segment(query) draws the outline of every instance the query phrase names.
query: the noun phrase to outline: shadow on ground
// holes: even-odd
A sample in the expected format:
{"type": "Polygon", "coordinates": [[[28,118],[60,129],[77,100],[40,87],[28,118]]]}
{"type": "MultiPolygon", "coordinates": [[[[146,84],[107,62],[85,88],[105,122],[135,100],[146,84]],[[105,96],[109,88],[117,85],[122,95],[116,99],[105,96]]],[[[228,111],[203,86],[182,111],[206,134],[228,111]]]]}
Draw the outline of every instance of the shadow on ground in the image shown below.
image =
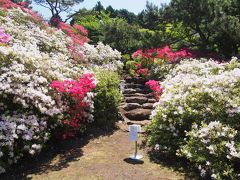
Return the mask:
{"type": "Polygon", "coordinates": [[[171,168],[175,171],[177,171],[185,174],[185,179],[188,180],[198,180],[199,178],[197,174],[196,169],[192,168],[191,167],[186,159],[175,156],[170,156],[169,154],[161,153],[154,151],[152,151],[148,150],[149,157],[152,162],[162,165],[162,166],[171,168]]]}
{"type": "Polygon", "coordinates": [[[135,165],[138,164],[142,164],[145,162],[141,160],[134,160],[130,158],[125,158],[123,161],[127,162],[126,163],[135,165]]]}
{"type": "Polygon", "coordinates": [[[113,134],[116,129],[112,129],[104,130],[92,127],[85,134],[80,137],[75,138],[61,141],[52,141],[46,144],[45,148],[40,154],[35,157],[28,157],[23,159],[15,165],[11,166],[11,169],[8,170],[7,173],[1,176],[0,177],[1,180],[20,180],[22,179],[27,180],[32,178],[27,176],[30,174],[41,174],[47,171],[59,171],[64,168],[68,167],[70,162],[77,161],[83,154],[81,148],[88,144],[91,139],[97,138],[101,136],[109,136],[113,134]],[[56,156],[58,156],[58,160],[57,163],[51,163],[56,156]]]}

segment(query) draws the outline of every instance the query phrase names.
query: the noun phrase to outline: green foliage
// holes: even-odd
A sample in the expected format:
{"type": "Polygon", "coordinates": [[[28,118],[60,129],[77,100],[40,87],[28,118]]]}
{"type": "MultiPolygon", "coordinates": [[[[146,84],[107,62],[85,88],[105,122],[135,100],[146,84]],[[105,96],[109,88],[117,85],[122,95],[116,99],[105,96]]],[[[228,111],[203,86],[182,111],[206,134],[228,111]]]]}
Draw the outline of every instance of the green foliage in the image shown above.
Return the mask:
{"type": "Polygon", "coordinates": [[[120,79],[119,75],[115,72],[114,72],[107,70],[98,70],[95,74],[98,81],[98,82],[96,90],[96,95],[94,99],[94,105],[95,109],[94,114],[95,119],[94,123],[99,126],[104,127],[109,127],[114,126],[118,116],[118,107],[121,100],[121,93],[119,89],[120,79]]]}
{"type": "Polygon", "coordinates": [[[139,62],[135,61],[131,60],[133,61],[127,61],[125,67],[126,65],[126,69],[130,75],[134,75],[136,70],[137,70],[136,64],[139,62]]]}
{"type": "Polygon", "coordinates": [[[155,62],[151,65],[150,72],[150,79],[159,80],[161,80],[165,78],[168,74],[174,67],[177,64],[171,63],[170,64],[168,59],[159,59],[155,58],[154,61],[155,62]]]}
{"type": "Polygon", "coordinates": [[[89,31],[89,35],[90,39],[93,39],[93,44],[100,40],[110,45],[123,53],[131,53],[140,48],[145,49],[160,47],[168,44],[175,49],[179,49],[185,47],[202,51],[203,53],[216,52],[227,57],[239,55],[240,45],[240,4],[238,0],[172,0],[169,5],[162,5],[159,7],[151,3],[147,2],[145,10],[136,15],[124,9],[116,10],[110,6],[105,9],[99,4],[91,11],[93,18],[86,18],[84,21],[85,16],[79,16],[77,19],[78,23],[84,25],[89,31]],[[107,23],[105,17],[101,17],[103,12],[108,18],[107,23]]]}
{"type": "Polygon", "coordinates": [[[94,45],[95,44],[100,41],[101,41],[102,33],[100,25],[100,22],[101,20],[98,15],[92,14],[88,14],[90,15],[80,16],[81,17],[77,19],[77,24],[79,24],[85,27],[88,31],[89,37],[91,37],[91,41],[94,45]]]}
{"type": "Polygon", "coordinates": [[[140,34],[139,30],[139,26],[135,25],[130,25],[123,19],[116,18],[111,21],[103,24],[103,29],[104,41],[102,41],[106,44],[108,44],[112,47],[120,51],[125,54],[126,53],[133,52],[140,48],[141,47],[141,43],[139,40],[140,34]]]}

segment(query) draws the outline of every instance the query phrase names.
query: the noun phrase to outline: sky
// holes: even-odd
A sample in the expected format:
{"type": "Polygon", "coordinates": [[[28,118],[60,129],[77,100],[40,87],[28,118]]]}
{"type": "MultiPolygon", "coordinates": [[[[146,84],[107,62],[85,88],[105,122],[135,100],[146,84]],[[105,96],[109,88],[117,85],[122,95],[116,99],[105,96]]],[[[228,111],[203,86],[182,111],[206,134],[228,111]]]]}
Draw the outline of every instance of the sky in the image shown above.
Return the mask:
{"type": "MultiPolygon", "coordinates": [[[[110,5],[115,9],[127,9],[128,11],[133,12],[136,14],[137,14],[140,12],[145,8],[147,0],[100,0],[101,4],[105,7],[106,7],[110,5]]],[[[73,8],[76,10],[77,10],[81,8],[85,8],[89,9],[95,6],[98,0],[83,0],[85,1],[81,3],[75,7],[73,8]]],[[[50,13],[48,9],[41,7],[37,6],[33,4],[33,9],[39,12],[44,18],[48,18],[50,17],[50,13]]],[[[147,1],[151,2],[156,5],[160,6],[161,4],[168,3],[171,1],[169,0],[149,0],[147,1]]],[[[66,14],[63,14],[62,17],[65,18],[66,14]]]]}

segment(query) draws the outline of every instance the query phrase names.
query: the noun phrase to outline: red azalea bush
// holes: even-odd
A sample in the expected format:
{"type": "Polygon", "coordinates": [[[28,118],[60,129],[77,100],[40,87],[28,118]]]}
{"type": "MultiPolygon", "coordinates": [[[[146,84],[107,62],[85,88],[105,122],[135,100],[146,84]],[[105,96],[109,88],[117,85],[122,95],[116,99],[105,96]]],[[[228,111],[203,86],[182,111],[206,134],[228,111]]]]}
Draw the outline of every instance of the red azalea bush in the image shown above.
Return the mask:
{"type": "Polygon", "coordinates": [[[136,73],[141,77],[147,77],[149,74],[149,70],[146,68],[143,69],[141,68],[137,70],[136,69],[136,73]]]}
{"type": "MultiPolygon", "coordinates": [[[[155,74],[153,77],[152,74],[152,70],[156,69],[156,67],[161,67],[165,70],[160,70],[161,74],[160,76],[164,74],[166,70],[165,66],[169,66],[173,65],[177,63],[181,60],[187,58],[192,58],[197,57],[197,55],[194,51],[187,49],[182,49],[178,51],[172,51],[172,49],[168,46],[166,46],[162,48],[143,50],[142,49],[138,50],[132,54],[132,58],[134,59],[135,63],[134,67],[127,65],[128,64],[129,64],[128,62],[125,64],[131,68],[129,69],[127,68],[129,72],[135,76],[149,77],[154,78],[155,74]]],[[[134,64],[133,62],[129,62],[131,63],[130,64],[134,64]]]]}
{"type": "Polygon", "coordinates": [[[154,80],[150,80],[146,82],[145,85],[148,86],[149,86],[149,87],[153,92],[156,99],[159,100],[160,97],[163,92],[163,90],[162,86],[160,86],[159,82],[154,80]]]}
{"type": "Polygon", "coordinates": [[[133,58],[137,58],[140,57],[140,58],[153,60],[154,58],[163,59],[167,59],[172,63],[179,61],[180,59],[187,58],[193,58],[197,56],[197,55],[194,51],[187,49],[182,49],[178,51],[172,51],[172,49],[168,46],[166,46],[162,48],[153,49],[149,49],[145,51],[141,50],[139,50],[133,53],[132,56],[133,58]]]}
{"type": "MultiPolygon", "coordinates": [[[[84,58],[84,54],[82,54],[82,51],[79,51],[79,46],[83,46],[84,44],[85,43],[89,41],[88,37],[88,31],[82,26],[76,24],[72,26],[59,21],[57,24],[57,27],[67,34],[70,38],[71,38],[72,42],[68,47],[69,50],[72,56],[76,63],[79,60],[83,60],[84,58]]],[[[55,20],[58,21],[58,19],[55,20]]]]}
{"type": "Polygon", "coordinates": [[[86,98],[87,97],[89,92],[96,88],[95,80],[93,74],[84,74],[78,81],[70,80],[66,80],[62,82],[58,81],[53,81],[50,86],[54,89],[59,93],[66,97],[69,108],[70,107],[66,113],[69,118],[70,119],[67,119],[63,122],[66,128],[66,130],[63,135],[63,139],[69,136],[73,136],[79,131],[81,124],[82,124],[88,119],[87,115],[88,116],[87,112],[91,105],[92,101],[87,101],[86,98]]]}

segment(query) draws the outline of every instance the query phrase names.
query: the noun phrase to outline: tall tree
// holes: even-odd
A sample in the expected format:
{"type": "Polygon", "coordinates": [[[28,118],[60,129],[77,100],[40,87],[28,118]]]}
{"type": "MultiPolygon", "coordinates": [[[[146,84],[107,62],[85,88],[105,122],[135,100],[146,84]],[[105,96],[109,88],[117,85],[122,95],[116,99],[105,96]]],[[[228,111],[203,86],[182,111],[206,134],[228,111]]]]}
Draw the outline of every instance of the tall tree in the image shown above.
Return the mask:
{"type": "Polygon", "coordinates": [[[114,11],[116,12],[116,17],[122,18],[126,20],[129,24],[136,24],[137,22],[137,17],[134,13],[130,12],[126,9],[122,9],[114,11]]]}
{"type": "Polygon", "coordinates": [[[114,8],[110,5],[106,8],[106,12],[109,13],[111,18],[113,18],[117,17],[117,15],[115,9],[112,9],[114,8]]]}
{"type": "Polygon", "coordinates": [[[57,19],[61,21],[67,22],[70,19],[75,15],[79,13],[80,12],[76,12],[72,13],[72,7],[77,4],[84,1],[85,0],[34,0],[35,2],[35,3],[48,9],[51,11],[52,17],[50,19],[50,24],[51,22],[54,26],[54,20],[57,19]],[[61,15],[62,12],[66,12],[69,13],[68,17],[64,20],[62,20],[61,15]]]}
{"type": "Polygon", "coordinates": [[[93,10],[99,12],[100,14],[100,12],[105,10],[104,6],[102,5],[100,1],[99,0],[95,6],[94,6],[93,10]]]}
{"type": "MultiPolygon", "coordinates": [[[[158,29],[158,25],[162,22],[162,10],[165,8],[160,8],[152,3],[151,4],[148,0],[146,6],[146,7],[138,16],[139,22],[142,27],[147,28],[152,30],[156,30],[158,29]]],[[[164,7],[163,4],[162,6],[164,7]]]]}
{"type": "Polygon", "coordinates": [[[211,50],[215,50],[221,53],[227,57],[229,57],[232,55],[236,55],[240,46],[240,34],[239,30],[240,26],[240,21],[239,0],[172,0],[169,7],[167,8],[168,14],[172,15],[172,22],[178,21],[182,22],[185,28],[191,29],[195,36],[195,40],[198,39],[198,41],[195,41],[195,45],[206,51],[211,50]]]}

